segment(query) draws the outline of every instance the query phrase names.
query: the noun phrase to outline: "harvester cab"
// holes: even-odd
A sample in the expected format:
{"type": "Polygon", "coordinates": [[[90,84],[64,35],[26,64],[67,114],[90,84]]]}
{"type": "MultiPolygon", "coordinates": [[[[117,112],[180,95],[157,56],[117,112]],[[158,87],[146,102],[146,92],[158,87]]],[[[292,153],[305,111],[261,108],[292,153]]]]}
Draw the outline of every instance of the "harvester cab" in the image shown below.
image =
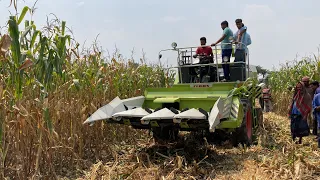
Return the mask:
{"type": "Polygon", "coordinates": [[[233,54],[230,62],[224,62],[221,58],[221,46],[215,46],[213,50],[213,61],[204,59],[207,57],[200,57],[194,58],[195,51],[197,47],[189,47],[177,48],[177,43],[172,43],[172,48],[159,51],[159,62],[164,52],[169,51],[173,51],[177,53],[177,66],[168,69],[177,69],[174,85],[168,88],[147,88],[144,93],[144,96],[134,97],[127,99],[121,99],[117,97],[108,104],[100,108],[89,117],[84,123],[92,123],[100,120],[104,120],[108,123],[117,123],[131,126],[136,129],[148,129],[152,131],[155,140],[171,140],[177,138],[179,131],[205,131],[205,134],[212,137],[216,135],[230,138],[235,146],[239,143],[251,144],[254,130],[262,123],[262,112],[261,107],[255,107],[255,100],[261,97],[261,91],[262,85],[258,84],[256,67],[249,64],[249,52],[247,51],[242,57],[236,53],[231,53],[233,54]],[[222,66],[228,64],[230,67],[230,81],[226,82],[221,82],[222,78],[222,66]],[[244,61],[237,61],[240,59],[244,61]]]}

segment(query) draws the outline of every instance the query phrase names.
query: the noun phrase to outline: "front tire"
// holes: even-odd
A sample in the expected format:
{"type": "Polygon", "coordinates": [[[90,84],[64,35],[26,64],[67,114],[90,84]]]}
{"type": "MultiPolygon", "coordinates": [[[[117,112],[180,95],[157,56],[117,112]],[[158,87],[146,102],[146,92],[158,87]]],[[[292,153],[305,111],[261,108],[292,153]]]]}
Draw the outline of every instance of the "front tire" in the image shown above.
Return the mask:
{"type": "Polygon", "coordinates": [[[242,123],[240,127],[235,130],[235,132],[233,132],[233,145],[236,146],[239,144],[250,146],[252,144],[253,134],[253,124],[252,109],[251,105],[249,103],[245,105],[244,106],[244,115],[242,123]]]}

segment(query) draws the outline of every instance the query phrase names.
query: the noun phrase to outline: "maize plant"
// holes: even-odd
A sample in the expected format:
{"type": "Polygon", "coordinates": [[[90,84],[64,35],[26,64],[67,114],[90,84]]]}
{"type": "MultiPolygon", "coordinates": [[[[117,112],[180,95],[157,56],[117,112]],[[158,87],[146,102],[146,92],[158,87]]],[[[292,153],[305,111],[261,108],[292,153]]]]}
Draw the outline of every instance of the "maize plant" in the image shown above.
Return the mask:
{"type": "MultiPolygon", "coordinates": [[[[94,47],[83,53],[79,48],[79,44],[72,38],[72,34],[67,29],[66,22],[55,19],[49,20],[46,27],[38,28],[34,21],[25,20],[25,15],[30,11],[30,7],[24,7],[19,16],[10,16],[8,23],[8,33],[0,37],[1,54],[0,59],[0,114],[0,160],[1,178],[10,177],[17,179],[27,179],[33,177],[56,177],[57,169],[67,168],[76,171],[81,159],[86,158],[89,154],[93,154],[90,147],[99,152],[106,149],[101,141],[107,142],[112,146],[117,146],[121,142],[136,144],[136,139],[129,135],[128,132],[144,135],[144,131],[137,131],[126,128],[101,124],[97,124],[95,128],[88,128],[82,125],[83,120],[92,112],[116,96],[124,98],[141,95],[146,87],[164,87],[174,81],[172,73],[157,65],[138,64],[133,59],[125,60],[117,53],[110,59],[106,59],[98,48],[94,47]]],[[[107,150],[110,157],[112,148],[107,150]]],[[[89,157],[94,159],[100,157],[89,157]]]]}
{"type": "Polygon", "coordinates": [[[269,83],[272,88],[273,93],[274,93],[273,97],[280,97],[275,99],[275,109],[283,115],[286,115],[288,106],[293,92],[293,89],[299,80],[300,82],[303,76],[309,76],[311,81],[315,80],[320,81],[320,60],[315,54],[313,58],[309,57],[305,57],[298,61],[296,60],[282,65],[279,70],[273,71],[270,75],[269,79],[269,83]]]}

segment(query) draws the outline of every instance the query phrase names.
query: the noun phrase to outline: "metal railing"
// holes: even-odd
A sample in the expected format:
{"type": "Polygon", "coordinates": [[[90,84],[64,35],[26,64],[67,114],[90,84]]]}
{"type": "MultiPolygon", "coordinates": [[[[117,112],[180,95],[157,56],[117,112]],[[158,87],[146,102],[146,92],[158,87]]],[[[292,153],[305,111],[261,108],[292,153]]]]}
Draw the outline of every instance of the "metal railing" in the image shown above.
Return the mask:
{"type": "MultiPolygon", "coordinates": [[[[179,79],[181,83],[182,81],[182,76],[181,67],[192,67],[209,66],[216,67],[217,69],[217,81],[220,82],[219,77],[218,68],[219,70],[219,65],[228,64],[245,64],[245,71],[246,77],[248,76],[250,72],[249,51],[247,47],[244,43],[238,42],[238,44],[240,44],[244,47],[240,49],[245,50],[244,55],[244,62],[240,61],[241,62],[224,62],[222,58],[222,63],[218,63],[218,50],[222,50],[221,46],[224,45],[237,45],[234,43],[220,43],[219,45],[215,45],[213,51],[215,51],[214,56],[215,63],[200,64],[200,59],[198,64],[192,64],[194,63],[193,59],[194,61],[193,53],[195,53],[194,49],[196,49],[199,47],[213,47],[208,45],[202,46],[184,47],[178,48],[166,49],[159,51],[159,62],[160,64],[160,59],[162,55],[161,52],[170,51],[177,51],[178,55],[177,60],[178,66],[169,68],[169,69],[174,68],[178,68],[178,70],[180,75],[179,79]],[[190,56],[183,56],[186,57],[190,57],[191,59],[191,63],[189,64],[180,65],[181,60],[180,55],[185,54],[183,53],[190,52],[190,56]]],[[[235,47],[235,52],[237,48],[238,47],[235,47]]]]}

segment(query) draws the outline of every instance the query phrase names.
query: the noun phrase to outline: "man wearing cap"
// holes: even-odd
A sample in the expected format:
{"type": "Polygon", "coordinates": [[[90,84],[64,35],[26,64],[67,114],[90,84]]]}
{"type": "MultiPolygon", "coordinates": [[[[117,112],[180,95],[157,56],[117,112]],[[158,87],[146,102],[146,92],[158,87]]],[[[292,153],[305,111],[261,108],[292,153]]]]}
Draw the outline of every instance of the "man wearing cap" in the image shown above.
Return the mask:
{"type": "MultiPolygon", "coordinates": [[[[223,31],[223,35],[222,36],[219,40],[214,43],[211,44],[211,46],[215,46],[217,44],[221,42],[222,56],[222,61],[228,63],[230,62],[231,55],[232,53],[232,47],[231,42],[233,38],[233,33],[231,29],[229,28],[228,23],[227,21],[223,21],[221,24],[221,27],[223,31]]],[[[222,64],[224,75],[225,80],[230,80],[230,75],[229,64],[222,64]]]]}

